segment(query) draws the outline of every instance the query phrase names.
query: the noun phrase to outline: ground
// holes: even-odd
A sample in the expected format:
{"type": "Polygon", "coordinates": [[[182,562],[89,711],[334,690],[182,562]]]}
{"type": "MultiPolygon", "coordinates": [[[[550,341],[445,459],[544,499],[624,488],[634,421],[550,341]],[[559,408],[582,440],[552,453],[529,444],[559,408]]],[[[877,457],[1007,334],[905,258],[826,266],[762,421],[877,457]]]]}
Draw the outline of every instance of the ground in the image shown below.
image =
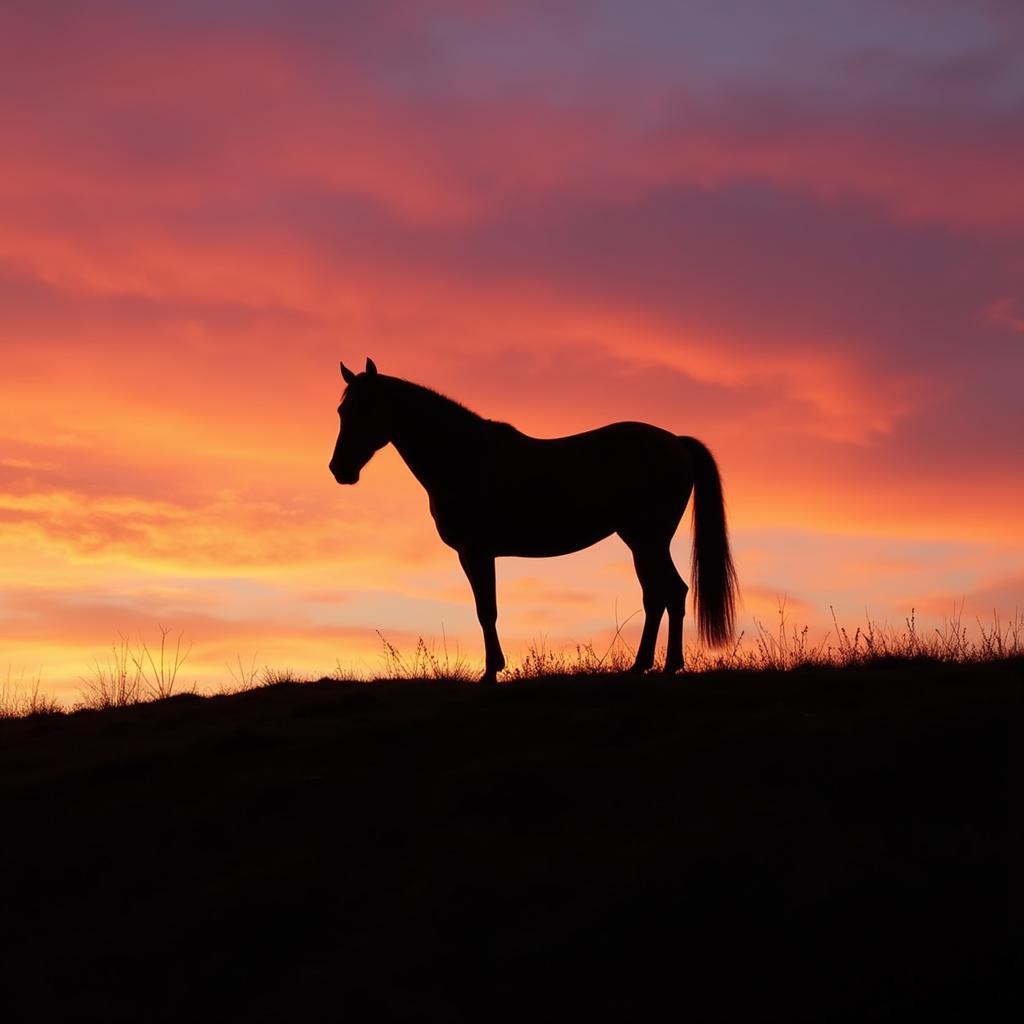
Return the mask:
{"type": "Polygon", "coordinates": [[[279,685],[223,698],[182,697],[126,709],[0,722],[0,782],[3,951],[0,964],[5,1020],[183,1021],[216,1014],[227,1021],[580,1019],[601,1015],[639,1020],[668,1015],[693,1021],[992,1021],[1016,1018],[1020,954],[1020,716],[1024,664],[1012,660],[985,666],[895,662],[833,670],[701,674],[676,678],[547,678],[498,687],[423,681],[279,685]]]}

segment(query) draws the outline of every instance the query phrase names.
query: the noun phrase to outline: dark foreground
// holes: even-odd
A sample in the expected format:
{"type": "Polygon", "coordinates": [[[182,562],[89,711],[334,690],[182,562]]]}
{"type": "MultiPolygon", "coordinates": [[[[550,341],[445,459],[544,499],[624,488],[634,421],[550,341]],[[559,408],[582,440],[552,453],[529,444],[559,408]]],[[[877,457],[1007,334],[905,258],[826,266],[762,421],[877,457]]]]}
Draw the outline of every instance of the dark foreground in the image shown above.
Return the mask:
{"type": "Polygon", "coordinates": [[[674,680],[548,679],[482,692],[474,686],[421,682],[289,685],[215,699],[184,697],[145,707],[0,723],[0,896],[4,947],[0,952],[0,996],[5,1020],[189,1021],[216,1015],[226,1020],[580,1020],[593,1015],[699,1021],[988,1021],[1016,1019],[1020,953],[1020,716],[1023,668],[1019,662],[985,666],[896,665],[788,674],[720,674],[674,680]]]}

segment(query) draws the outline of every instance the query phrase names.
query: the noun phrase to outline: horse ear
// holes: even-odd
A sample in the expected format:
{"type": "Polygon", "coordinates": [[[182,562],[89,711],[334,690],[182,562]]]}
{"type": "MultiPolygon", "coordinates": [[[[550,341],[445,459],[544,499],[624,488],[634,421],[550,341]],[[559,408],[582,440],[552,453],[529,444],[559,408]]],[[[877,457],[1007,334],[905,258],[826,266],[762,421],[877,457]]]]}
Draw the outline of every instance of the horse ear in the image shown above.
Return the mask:
{"type": "Polygon", "coordinates": [[[345,366],[342,361],[340,364],[341,375],[347,384],[351,384],[356,378],[356,374],[345,366]]]}
{"type": "Polygon", "coordinates": [[[365,371],[367,375],[371,376],[377,374],[377,368],[373,360],[367,357],[365,371]]]}

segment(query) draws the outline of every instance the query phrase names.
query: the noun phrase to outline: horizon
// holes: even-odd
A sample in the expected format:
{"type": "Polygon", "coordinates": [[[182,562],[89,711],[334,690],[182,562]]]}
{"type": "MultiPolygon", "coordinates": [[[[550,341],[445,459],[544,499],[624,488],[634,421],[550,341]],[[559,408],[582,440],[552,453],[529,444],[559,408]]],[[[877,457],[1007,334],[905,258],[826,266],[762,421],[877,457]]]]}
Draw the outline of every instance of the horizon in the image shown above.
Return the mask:
{"type": "MultiPolygon", "coordinates": [[[[317,3],[100,3],[85,10],[19,2],[5,7],[0,44],[9,153],[0,172],[0,339],[5,365],[0,406],[0,670],[67,698],[121,635],[153,644],[161,623],[193,644],[185,681],[224,682],[236,658],[312,675],[381,665],[380,633],[401,650],[442,635],[470,661],[484,661],[471,592],[454,553],[437,538],[424,493],[391,447],[377,453],[356,487],[338,487],[326,468],[337,433],[338,361],[415,381],[536,437],[575,433],[620,420],[640,420],[705,441],[721,468],[741,596],[739,629],[775,625],[779,601],[816,635],[869,618],[899,626],[911,613],[926,632],[962,608],[964,622],[1012,619],[1024,605],[1024,406],[1024,194],[1021,190],[1024,12],[1007,2],[761,4],[739,0],[692,12],[665,3],[530,5],[409,2],[336,12],[317,3]]],[[[600,651],[641,602],[628,550],[615,537],[571,557],[498,560],[499,628],[513,659],[541,639],[553,650],[591,642],[600,651]]],[[[672,544],[677,566],[689,579],[689,509],[672,544]]]]}

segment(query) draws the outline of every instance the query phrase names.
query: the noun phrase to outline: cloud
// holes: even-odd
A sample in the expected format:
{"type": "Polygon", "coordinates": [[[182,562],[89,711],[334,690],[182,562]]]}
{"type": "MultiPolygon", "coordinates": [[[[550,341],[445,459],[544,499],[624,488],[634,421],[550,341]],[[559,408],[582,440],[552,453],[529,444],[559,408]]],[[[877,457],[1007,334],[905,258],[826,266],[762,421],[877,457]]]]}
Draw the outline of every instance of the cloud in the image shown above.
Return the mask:
{"type": "MultiPolygon", "coordinates": [[[[14,159],[5,160],[6,189],[23,201],[42,195],[187,212],[212,199],[246,199],[273,190],[325,191],[373,201],[412,224],[465,223],[543,195],[586,194],[614,199],[661,187],[723,187],[757,180],[819,196],[846,196],[878,202],[896,215],[957,226],[1021,226],[1024,210],[1011,169],[1021,160],[1014,112],[1001,93],[975,88],[964,105],[964,60],[983,85],[1011,73],[1014,52],[975,32],[982,53],[886,51],[886,34],[838,58],[825,82],[790,77],[776,62],[777,81],[695,62],[703,77],[686,73],[686,62],[661,60],[657,23],[636,14],[637,50],[655,57],[646,67],[635,58],[576,68],[571,57],[604,39],[614,14],[598,9],[571,17],[498,6],[479,16],[460,7],[408,5],[389,15],[343,15],[319,5],[301,6],[287,18],[256,11],[245,18],[210,19],[191,5],[174,14],[164,4],[100,5],[89,19],[70,15],[57,26],[24,10],[5,56],[22,87],[6,112],[13,125],[14,159]],[[489,65],[473,55],[494,50],[491,35],[498,30],[511,42],[489,65]],[[59,120],[39,115],[56,93],[66,114],[59,120]],[[868,96],[861,86],[868,57],[872,81],[887,83],[868,96]]],[[[676,42],[700,56],[699,34],[683,25],[676,42]]],[[[797,51],[810,76],[823,70],[797,51]]]]}
{"type": "Polygon", "coordinates": [[[1011,572],[991,576],[983,582],[959,593],[949,591],[929,597],[922,607],[927,613],[937,616],[952,616],[959,608],[970,623],[976,616],[989,627],[992,623],[993,612],[1003,624],[1024,612],[1024,572],[1011,572]]]}
{"type": "Polygon", "coordinates": [[[1002,328],[1016,334],[1024,334],[1024,314],[1020,310],[1020,304],[1016,299],[1004,297],[996,300],[987,307],[984,312],[985,320],[997,327],[1002,328]]]}

